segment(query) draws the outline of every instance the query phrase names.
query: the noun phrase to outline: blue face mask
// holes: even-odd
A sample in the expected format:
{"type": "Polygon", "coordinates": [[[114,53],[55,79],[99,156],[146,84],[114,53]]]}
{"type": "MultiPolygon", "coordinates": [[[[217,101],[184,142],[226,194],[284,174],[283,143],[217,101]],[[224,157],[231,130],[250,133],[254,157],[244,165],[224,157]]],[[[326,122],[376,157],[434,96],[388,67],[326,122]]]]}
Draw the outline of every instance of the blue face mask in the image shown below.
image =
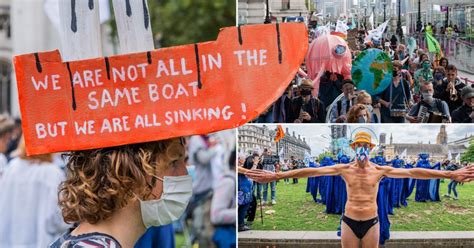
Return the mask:
{"type": "Polygon", "coordinates": [[[356,150],[356,157],[358,161],[366,161],[364,160],[368,159],[370,150],[369,149],[368,147],[357,147],[356,150]]]}
{"type": "Polygon", "coordinates": [[[435,80],[442,80],[444,77],[443,73],[435,73],[434,76],[435,80]]]}

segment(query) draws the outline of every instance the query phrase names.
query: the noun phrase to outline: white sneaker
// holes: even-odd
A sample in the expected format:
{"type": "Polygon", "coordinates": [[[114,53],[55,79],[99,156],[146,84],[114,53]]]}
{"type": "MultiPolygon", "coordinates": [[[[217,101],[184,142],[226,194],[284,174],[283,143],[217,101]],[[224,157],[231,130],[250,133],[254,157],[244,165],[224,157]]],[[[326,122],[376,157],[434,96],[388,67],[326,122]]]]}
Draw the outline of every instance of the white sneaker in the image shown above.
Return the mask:
{"type": "Polygon", "coordinates": [[[262,206],[265,206],[266,205],[266,201],[262,201],[262,206]]]}
{"type": "Polygon", "coordinates": [[[450,198],[450,195],[446,194],[443,196],[446,197],[450,198]]]}
{"type": "Polygon", "coordinates": [[[454,197],[454,200],[458,200],[458,197],[454,197]]]}
{"type": "Polygon", "coordinates": [[[274,200],[272,200],[272,205],[275,205],[276,203],[276,201],[274,200]]]}

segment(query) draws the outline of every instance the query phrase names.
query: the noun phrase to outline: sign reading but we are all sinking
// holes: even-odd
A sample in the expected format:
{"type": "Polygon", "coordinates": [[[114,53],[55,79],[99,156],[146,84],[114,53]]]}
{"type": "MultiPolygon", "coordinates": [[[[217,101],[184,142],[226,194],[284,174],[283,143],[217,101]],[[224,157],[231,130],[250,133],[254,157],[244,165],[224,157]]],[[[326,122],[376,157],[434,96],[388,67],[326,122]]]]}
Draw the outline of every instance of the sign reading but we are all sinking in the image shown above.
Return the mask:
{"type": "Polygon", "coordinates": [[[222,28],[216,41],[166,48],[145,52],[67,62],[63,62],[58,50],[15,56],[14,60],[27,153],[31,155],[63,151],[80,150],[151,141],[195,134],[202,134],[237,127],[253,119],[271,105],[282,93],[293,78],[304,59],[308,45],[305,24],[285,23],[222,28]]]}

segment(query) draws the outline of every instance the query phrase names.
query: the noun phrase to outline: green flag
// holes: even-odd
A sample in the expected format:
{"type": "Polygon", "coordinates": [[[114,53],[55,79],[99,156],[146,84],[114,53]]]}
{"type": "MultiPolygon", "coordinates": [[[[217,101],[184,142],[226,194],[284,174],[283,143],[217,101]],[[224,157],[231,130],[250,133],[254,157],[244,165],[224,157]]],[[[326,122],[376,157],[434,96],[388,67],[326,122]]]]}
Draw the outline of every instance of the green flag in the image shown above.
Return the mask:
{"type": "Polygon", "coordinates": [[[428,48],[428,51],[431,52],[439,54],[442,54],[441,48],[439,43],[432,35],[427,32],[425,32],[426,36],[426,40],[428,48]]]}

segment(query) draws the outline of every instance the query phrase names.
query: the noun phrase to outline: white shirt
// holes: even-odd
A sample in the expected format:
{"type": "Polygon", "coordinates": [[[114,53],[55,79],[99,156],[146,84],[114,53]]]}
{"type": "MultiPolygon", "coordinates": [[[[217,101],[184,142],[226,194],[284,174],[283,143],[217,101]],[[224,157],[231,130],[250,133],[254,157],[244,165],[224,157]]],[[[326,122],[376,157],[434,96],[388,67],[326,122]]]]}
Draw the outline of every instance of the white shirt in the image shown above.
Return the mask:
{"type": "Polygon", "coordinates": [[[64,174],[56,165],[49,163],[44,163],[40,164],[27,160],[16,158],[10,162],[8,167],[4,172],[0,185],[0,247],[17,248],[42,248],[46,247],[70,227],[64,223],[58,204],[58,186],[65,178],[64,174]]]}

